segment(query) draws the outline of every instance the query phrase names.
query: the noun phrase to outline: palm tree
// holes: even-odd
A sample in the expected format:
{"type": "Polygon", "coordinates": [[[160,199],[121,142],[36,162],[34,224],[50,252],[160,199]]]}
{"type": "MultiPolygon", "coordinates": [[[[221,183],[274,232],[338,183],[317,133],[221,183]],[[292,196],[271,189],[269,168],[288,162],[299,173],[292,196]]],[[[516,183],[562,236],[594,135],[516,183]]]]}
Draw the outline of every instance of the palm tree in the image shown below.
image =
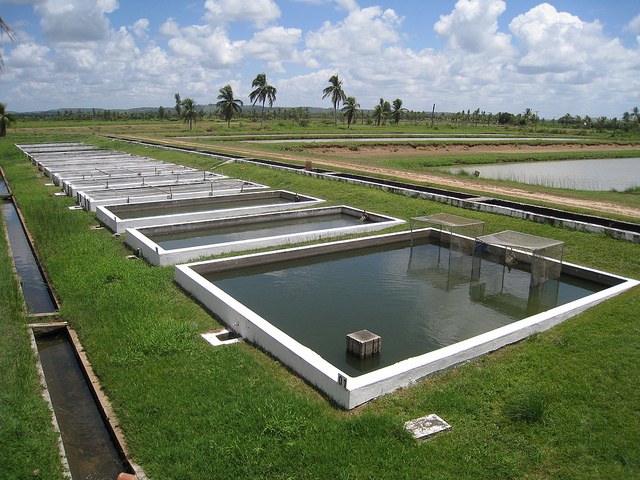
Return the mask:
{"type": "Polygon", "coordinates": [[[351,123],[353,122],[357,114],[357,109],[361,106],[357,102],[355,97],[351,96],[347,97],[344,103],[343,111],[343,115],[347,117],[347,127],[349,128],[351,123]]]}
{"type": "Polygon", "coordinates": [[[178,118],[182,117],[181,116],[181,112],[182,104],[181,98],[179,93],[177,93],[174,95],[175,101],[175,107],[174,107],[178,118]]]}
{"type": "Polygon", "coordinates": [[[195,101],[191,98],[185,98],[180,104],[183,108],[182,113],[183,123],[189,123],[189,130],[192,130],[192,123],[197,122],[198,117],[198,113],[195,109],[195,101]]]}
{"type": "Polygon", "coordinates": [[[383,116],[383,124],[387,125],[386,124],[387,120],[391,114],[391,105],[388,100],[383,102],[383,99],[379,99],[381,100],[381,104],[383,116]]]}
{"type": "Polygon", "coordinates": [[[391,104],[387,101],[380,97],[379,104],[374,108],[373,115],[377,126],[380,126],[381,123],[386,125],[386,120],[391,114],[391,104]]]}
{"type": "Polygon", "coordinates": [[[393,101],[393,105],[392,118],[393,118],[396,125],[399,123],[400,119],[402,113],[406,111],[406,109],[402,107],[403,103],[401,99],[398,98],[393,101]]]}
{"type": "Polygon", "coordinates": [[[334,112],[335,122],[337,126],[337,109],[340,103],[346,101],[346,95],[342,88],[342,83],[337,74],[332,76],[329,80],[330,85],[323,90],[323,99],[330,97],[334,108],[334,112]]]}
{"type": "Polygon", "coordinates": [[[0,102],[0,137],[6,137],[7,128],[14,122],[13,116],[5,112],[6,104],[0,102]]]}
{"type": "Polygon", "coordinates": [[[380,126],[382,120],[383,114],[383,108],[382,101],[381,103],[375,106],[373,112],[373,117],[376,123],[376,126],[380,126]]]}
{"type": "MultiPolygon", "coordinates": [[[[11,29],[3,20],[0,16],[0,36],[4,31],[8,37],[11,41],[15,41],[15,38],[11,29]]],[[[4,63],[3,58],[1,52],[0,53],[0,71],[4,69],[4,63]]]]}
{"type": "Polygon", "coordinates": [[[230,85],[226,85],[219,90],[218,101],[216,105],[221,116],[221,117],[227,121],[228,127],[230,126],[230,122],[234,115],[239,115],[242,111],[243,101],[234,98],[232,88],[230,85]]]}
{"type": "Polygon", "coordinates": [[[276,99],[277,89],[267,83],[266,75],[265,73],[261,73],[256,76],[252,83],[252,87],[256,89],[250,93],[249,97],[255,107],[256,102],[261,102],[262,106],[261,121],[261,129],[263,125],[265,102],[268,101],[271,109],[276,99]]]}

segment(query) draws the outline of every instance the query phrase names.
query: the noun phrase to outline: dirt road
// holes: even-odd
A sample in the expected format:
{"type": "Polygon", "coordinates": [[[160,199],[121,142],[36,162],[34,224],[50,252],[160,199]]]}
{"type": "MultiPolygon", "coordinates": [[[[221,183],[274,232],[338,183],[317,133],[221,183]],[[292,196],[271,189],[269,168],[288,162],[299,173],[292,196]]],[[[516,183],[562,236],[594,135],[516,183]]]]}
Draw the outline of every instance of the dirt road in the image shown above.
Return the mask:
{"type": "MultiPolygon", "coordinates": [[[[317,157],[318,151],[314,148],[314,156],[305,158],[312,160],[315,166],[342,168],[373,175],[393,177],[410,182],[428,183],[435,186],[469,190],[484,196],[503,195],[516,199],[524,199],[555,204],[559,207],[568,206],[602,214],[615,214],[640,219],[640,209],[610,202],[596,201],[538,192],[525,186],[516,188],[489,184],[470,178],[454,178],[444,175],[419,173],[385,167],[366,165],[360,162],[351,162],[347,157],[343,160],[323,159],[317,157]]],[[[497,153],[555,151],[568,151],[579,150],[584,151],[605,149],[600,145],[562,144],[562,146],[544,145],[477,145],[477,152],[490,150],[497,153]]],[[[160,140],[156,138],[134,137],[138,140],[163,143],[207,150],[216,149],[211,144],[181,139],[160,140]]],[[[276,160],[300,162],[305,159],[304,152],[288,153],[270,153],[268,157],[276,160]]],[[[467,145],[450,145],[446,147],[449,154],[458,151],[467,153],[476,147],[467,145]]],[[[256,150],[237,148],[234,144],[233,154],[256,157],[256,150]]],[[[620,149],[637,148],[637,145],[619,145],[620,149]]],[[[354,154],[347,149],[340,149],[349,155],[354,154]]],[[[384,146],[383,148],[399,148],[396,146],[384,146]]],[[[607,150],[613,149],[610,145],[607,150]]],[[[424,155],[425,151],[419,152],[424,155]]]]}

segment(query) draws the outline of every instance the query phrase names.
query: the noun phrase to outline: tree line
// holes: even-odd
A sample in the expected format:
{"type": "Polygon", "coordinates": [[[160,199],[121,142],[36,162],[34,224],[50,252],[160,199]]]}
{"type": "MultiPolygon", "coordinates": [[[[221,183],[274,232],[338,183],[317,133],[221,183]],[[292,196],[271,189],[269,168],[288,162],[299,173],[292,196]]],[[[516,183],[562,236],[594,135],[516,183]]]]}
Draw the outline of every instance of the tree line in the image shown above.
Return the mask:
{"type": "MultiPolygon", "coordinates": [[[[435,103],[431,112],[407,110],[399,97],[390,102],[382,97],[371,109],[362,109],[356,98],[345,93],[342,81],[337,74],[330,77],[327,85],[322,91],[322,99],[329,99],[333,108],[333,122],[337,125],[340,117],[344,119],[348,128],[359,120],[363,124],[379,126],[389,123],[399,124],[401,120],[414,123],[434,126],[435,122],[442,124],[483,126],[498,125],[527,128],[541,125],[587,129],[622,131],[640,130],[640,115],[637,107],[623,113],[620,119],[614,118],[572,115],[568,113],[556,120],[541,119],[530,107],[520,113],[500,112],[496,114],[478,109],[455,112],[437,112],[435,103]]],[[[259,73],[252,81],[249,99],[253,108],[247,111],[243,110],[244,102],[236,97],[230,84],[220,87],[216,104],[200,105],[191,97],[182,99],[179,93],[174,94],[175,104],[173,110],[160,106],[157,111],[140,109],[132,111],[84,109],[58,111],[54,116],[50,113],[28,114],[28,118],[74,120],[181,120],[192,130],[193,124],[207,117],[218,116],[230,126],[234,117],[260,120],[261,129],[267,119],[294,120],[301,126],[306,126],[312,116],[308,107],[286,108],[272,108],[277,98],[277,88],[269,84],[265,73],[259,73]],[[255,108],[258,104],[261,108],[259,115],[255,108]]],[[[27,117],[27,114],[10,116],[6,111],[6,105],[0,103],[0,136],[5,133],[8,125],[18,117],[27,117]]],[[[313,116],[317,118],[327,118],[327,114],[316,112],[313,116]]]]}

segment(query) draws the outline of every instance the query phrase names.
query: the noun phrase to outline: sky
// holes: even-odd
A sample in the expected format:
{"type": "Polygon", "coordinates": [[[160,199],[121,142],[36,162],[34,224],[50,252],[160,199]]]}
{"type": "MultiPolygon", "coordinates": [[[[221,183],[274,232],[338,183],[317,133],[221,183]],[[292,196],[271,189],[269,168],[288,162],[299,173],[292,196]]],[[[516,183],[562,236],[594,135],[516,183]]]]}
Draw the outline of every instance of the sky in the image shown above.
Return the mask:
{"type": "Polygon", "coordinates": [[[565,114],[616,117],[640,104],[640,0],[550,0],[546,2],[523,0],[113,0],[0,0],[0,17],[12,28],[15,40],[0,36],[4,68],[0,73],[0,100],[9,111],[22,112],[64,108],[96,108],[173,107],[175,92],[200,104],[216,103],[219,89],[230,83],[235,96],[250,106],[251,81],[261,72],[277,90],[276,107],[332,107],[330,100],[321,97],[330,77],[337,73],[348,96],[354,96],[363,109],[372,109],[382,97],[390,102],[399,97],[407,109],[417,111],[448,111],[474,110],[521,113],[528,107],[545,119],[558,118],[565,114]]]}

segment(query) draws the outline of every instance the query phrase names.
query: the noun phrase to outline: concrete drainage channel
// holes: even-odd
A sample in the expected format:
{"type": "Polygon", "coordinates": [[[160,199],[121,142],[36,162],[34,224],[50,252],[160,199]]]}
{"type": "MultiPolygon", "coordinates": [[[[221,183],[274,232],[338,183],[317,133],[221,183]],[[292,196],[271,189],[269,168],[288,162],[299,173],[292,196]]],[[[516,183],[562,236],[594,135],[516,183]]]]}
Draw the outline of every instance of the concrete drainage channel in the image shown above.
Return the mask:
{"type": "Polygon", "coordinates": [[[8,243],[10,254],[15,272],[18,279],[27,312],[31,315],[40,317],[44,316],[55,315],[58,309],[58,303],[52,290],[49,285],[48,276],[42,267],[30,235],[24,224],[21,213],[16,204],[4,179],[4,173],[0,170],[3,188],[7,193],[0,206],[4,220],[5,233],[8,243]]]}
{"type": "MultiPolygon", "coordinates": [[[[114,417],[107,398],[102,393],[77,337],[65,322],[31,323],[29,327],[32,348],[38,359],[37,367],[43,389],[43,396],[51,409],[53,426],[61,437],[59,447],[65,476],[75,479],[114,480],[119,474],[136,475],[128,478],[146,479],[140,467],[134,467],[127,459],[122,438],[112,424],[114,417]]],[[[58,315],[58,303],[45,271],[42,267],[32,240],[4,177],[4,172],[0,169],[0,192],[3,200],[1,205],[9,251],[22,293],[26,310],[30,316],[39,320],[58,315]]]]}
{"type": "Polygon", "coordinates": [[[640,244],[640,224],[614,220],[602,217],[574,213],[569,211],[474,195],[362,175],[319,169],[309,169],[304,166],[273,161],[245,158],[231,155],[215,154],[194,149],[168,146],[151,142],[137,141],[119,137],[107,137],[114,140],[122,141],[160,148],[199,154],[225,159],[265,166],[276,169],[281,169],[325,179],[360,184],[411,197],[418,197],[467,209],[509,216],[536,222],[593,233],[602,233],[617,239],[640,244]]]}
{"type": "Polygon", "coordinates": [[[68,474],[74,479],[113,480],[123,473],[136,476],[133,478],[145,478],[139,468],[135,468],[127,459],[122,438],[111,422],[113,415],[108,401],[101,391],[97,379],[93,373],[74,332],[67,327],[66,323],[36,324],[30,325],[32,333],[32,345],[39,358],[41,381],[46,389],[45,397],[48,401],[54,417],[54,424],[58,427],[62,440],[61,449],[68,474]]]}

